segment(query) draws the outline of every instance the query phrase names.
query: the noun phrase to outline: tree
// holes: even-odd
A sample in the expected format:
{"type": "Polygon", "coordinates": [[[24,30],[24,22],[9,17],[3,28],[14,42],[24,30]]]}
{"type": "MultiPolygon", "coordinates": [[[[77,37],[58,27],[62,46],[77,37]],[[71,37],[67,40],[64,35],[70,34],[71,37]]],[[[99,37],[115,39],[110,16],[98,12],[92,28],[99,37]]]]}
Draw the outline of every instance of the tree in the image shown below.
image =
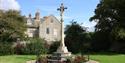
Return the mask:
{"type": "Polygon", "coordinates": [[[95,27],[97,29],[95,30],[97,34],[99,33],[101,38],[106,37],[106,39],[101,39],[102,43],[103,42],[106,40],[108,42],[114,43],[115,42],[120,42],[118,43],[123,42],[125,41],[125,27],[124,22],[125,24],[125,17],[124,19],[125,13],[125,4],[124,6],[125,0],[100,0],[100,3],[98,4],[96,9],[95,10],[95,15],[89,19],[91,20],[89,21],[96,21],[97,23],[95,27]]]}
{"type": "Polygon", "coordinates": [[[68,48],[68,50],[74,53],[77,53],[81,51],[81,46],[82,46],[84,45],[80,43],[83,43],[83,36],[82,35],[85,31],[81,25],[80,25],[76,22],[72,21],[71,24],[66,26],[65,35],[66,33],[65,42],[65,43],[68,48]]]}
{"type": "Polygon", "coordinates": [[[125,8],[124,10],[125,7],[124,2],[125,4],[125,0],[101,0],[99,4],[97,5],[97,9],[95,11],[95,15],[89,19],[92,21],[93,20],[99,21],[98,22],[96,26],[96,31],[107,31],[111,32],[112,35],[115,36],[116,41],[118,39],[120,39],[125,38],[125,27],[124,22],[125,24],[125,17],[124,19],[125,13],[125,8]]]}
{"type": "Polygon", "coordinates": [[[98,52],[103,51],[108,51],[111,45],[111,44],[109,40],[108,33],[106,32],[102,32],[98,31],[100,32],[95,32],[92,37],[91,47],[92,51],[98,52]]]}
{"type": "Polygon", "coordinates": [[[12,10],[6,11],[0,10],[0,42],[11,42],[16,41],[17,38],[22,38],[20,39],[24,38],[25,35],[24,32],[26,29],[25,21],[25,17],[23,15],[22,17],[19,11],[16,11],[12,10]]]}

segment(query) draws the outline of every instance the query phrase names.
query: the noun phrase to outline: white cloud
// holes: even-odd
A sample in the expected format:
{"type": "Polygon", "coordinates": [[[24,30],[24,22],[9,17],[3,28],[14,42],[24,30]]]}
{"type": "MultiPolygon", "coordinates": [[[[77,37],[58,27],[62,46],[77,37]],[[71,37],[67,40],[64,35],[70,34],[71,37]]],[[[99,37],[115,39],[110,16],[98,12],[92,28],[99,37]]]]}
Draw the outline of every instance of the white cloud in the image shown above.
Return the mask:
{"type": "Polygon", "coordinates": [[[95,30],[94,26],[98,23],[91,21],[93,22],[87,22],[83,23],[83,26],[88,27],[87,31],[93,32],[95,30]]]}
{"type": "Polygon", "coordinates": [[[11,10],[9,9],[14,10],[20,10],[20,6],[18,2],[15,0],[0,0],[0,9],[5,10],[11,10]]]}
{"type": "Polygon", "coordinates": [[[87,31],[92,32],[96,31],[95,30],[94,25],[93,27],[89,27],[87,31]]]}

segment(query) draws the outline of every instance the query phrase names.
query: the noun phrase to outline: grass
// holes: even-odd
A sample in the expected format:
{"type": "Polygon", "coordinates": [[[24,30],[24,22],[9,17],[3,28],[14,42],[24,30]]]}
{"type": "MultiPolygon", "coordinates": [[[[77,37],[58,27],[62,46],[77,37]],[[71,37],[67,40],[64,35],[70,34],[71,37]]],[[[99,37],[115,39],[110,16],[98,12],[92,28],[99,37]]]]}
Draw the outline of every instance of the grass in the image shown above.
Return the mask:
{"type": "Polygon", "coordinates": [[[37,57],[33,55],[9,55],[7,56],[0,56],[0,63],[26,63],[26,61],[35,59],[37,57]]]}
{"type": "MultiPolygon", "coordinates": [[[[125,55],[123,54],[121,54],[117,55],[119,54],[115,55],[103,55],[99,54],[101,55],[90,55],[90,59],[92,59],[100,62],[101,63],[125,63],[125,55]]],[[[36,56],[32,55],[10,55],[6,56],[0,56],[0,63],[26,63],[26,61],[36,59],[36,56]]]]}
{"type": "Polygon", "coordinates": [[[92,59],[100,62],[101,63],[125,63],[125,55],[121,54],[122,55],[90,55],[90,59],[92,59]]]}

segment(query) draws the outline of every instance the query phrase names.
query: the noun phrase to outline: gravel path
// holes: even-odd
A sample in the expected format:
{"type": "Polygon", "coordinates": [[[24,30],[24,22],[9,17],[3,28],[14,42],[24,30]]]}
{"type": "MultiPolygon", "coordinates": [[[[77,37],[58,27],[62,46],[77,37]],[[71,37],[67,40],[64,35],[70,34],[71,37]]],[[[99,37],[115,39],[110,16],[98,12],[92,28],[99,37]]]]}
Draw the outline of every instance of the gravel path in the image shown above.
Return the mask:
{"type": "Polygon", "coordinates": [[[29,60],[31,61],[27,61],[26,63],[35,63],[36,60],[29,60]]]}
{"type": "Polygon", "coordinates": [[[88,61],[85,63],[99,63],[99,62],[92,60],[88,61]]]}

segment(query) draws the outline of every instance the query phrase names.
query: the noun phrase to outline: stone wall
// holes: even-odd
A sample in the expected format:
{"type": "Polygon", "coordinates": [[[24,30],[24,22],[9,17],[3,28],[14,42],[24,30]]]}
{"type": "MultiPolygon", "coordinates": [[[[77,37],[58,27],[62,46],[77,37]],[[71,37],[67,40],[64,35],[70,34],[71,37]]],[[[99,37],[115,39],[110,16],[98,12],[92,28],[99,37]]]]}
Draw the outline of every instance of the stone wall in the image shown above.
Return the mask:
{"type": "Polygon", "coordinates": [[[57,41],[61,40],[61,23],[53,16],[52,15],[45,17],[45,20],[40,24],[39,31],[39,37],[43,38],[48,42],[49,42],[50,45],[52,41],[57,41]]]}

